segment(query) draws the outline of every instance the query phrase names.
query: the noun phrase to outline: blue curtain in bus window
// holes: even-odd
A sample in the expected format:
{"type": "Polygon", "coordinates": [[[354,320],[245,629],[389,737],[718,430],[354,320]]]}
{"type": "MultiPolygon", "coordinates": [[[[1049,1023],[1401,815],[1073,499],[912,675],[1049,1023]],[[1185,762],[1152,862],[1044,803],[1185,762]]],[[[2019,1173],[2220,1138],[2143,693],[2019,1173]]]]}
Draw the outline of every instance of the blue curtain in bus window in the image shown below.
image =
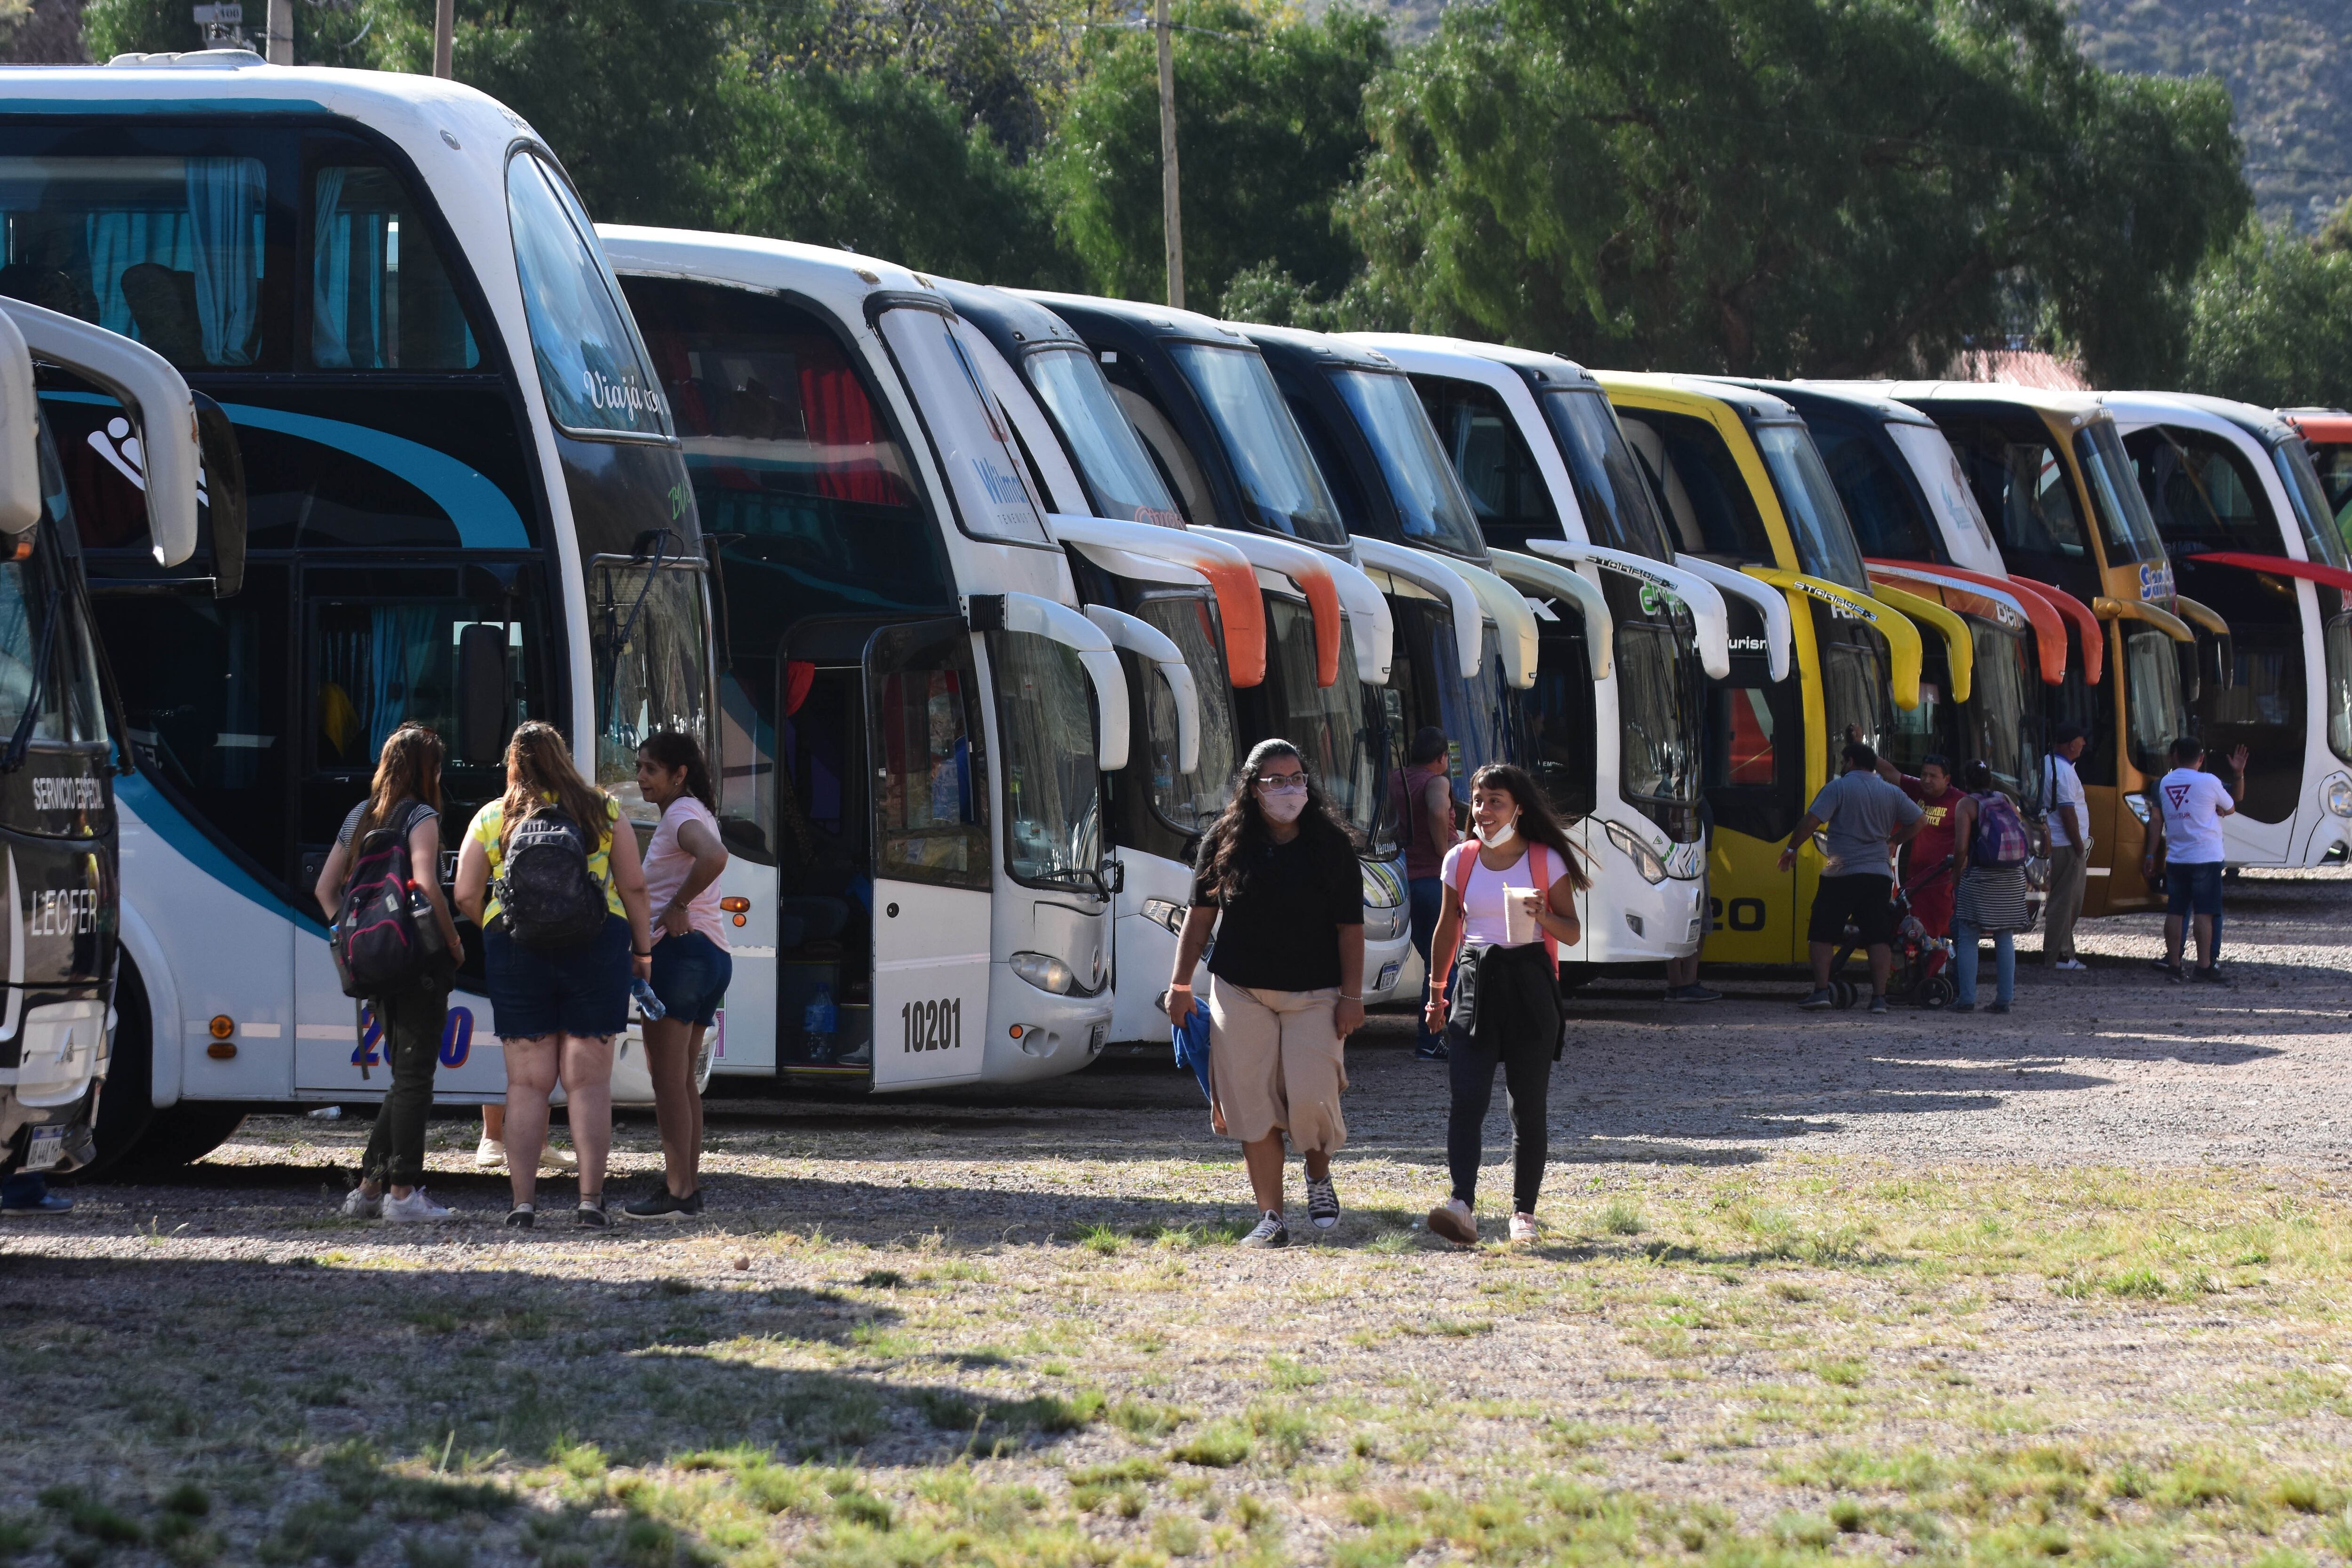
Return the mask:
{"type": "Polygon", "coordinates": [[[215,365],[248,364],[257,314],[257,281],[260,271],[261,213],[265,184],[264,165],[256,159],[230,158],[189,158],[186,167],[189,214],[196,235],[194,261],[195,305],[205,362],[215,365]]]}
{"type": "Polygon", "coordinates": [[[137,266],[152,266],[175,274],[194,272],[190,226],[184,213],[130,211],[96,214],[87,219],[87,240],[100,324],[110,331],[155,345],[134,315],[125,290],[124,272],[137,266]]]}
{"type": "Polygon", "coordinates": [[[320,368],[350,368],[352,358],[347,324],[351,305],[350,269],[352,218],[339,210],[347,171],[340,166],[320,170],[316,183],[312,320],[312,362],[320,368]]]}
{"type": "Polygon", "coordinates": [[[373,608],[368,724],[368,761],[379,754],[383,742],[404,720],[422,710],[415,698],[434,650],[436,634],[440,626],[440,611],[435,606],[379,605],[373,608]]]}

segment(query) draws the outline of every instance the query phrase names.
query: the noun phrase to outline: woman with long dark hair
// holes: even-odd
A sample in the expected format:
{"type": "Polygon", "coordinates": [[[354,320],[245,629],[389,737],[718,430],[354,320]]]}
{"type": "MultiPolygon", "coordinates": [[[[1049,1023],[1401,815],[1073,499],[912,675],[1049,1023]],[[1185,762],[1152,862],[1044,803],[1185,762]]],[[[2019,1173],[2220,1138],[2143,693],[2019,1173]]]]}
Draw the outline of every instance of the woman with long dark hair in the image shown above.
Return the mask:
{"type": "Polygon", "coordinates": [[[1272,1248],[1289,1245],[1284,1213],[1284,1140],[1304,1157],[1310,1221],[1320,1230],[1336,1226],[1340,1213],[1329,1162],[1347,1138],[1339,1099],[1346,1085],[1342,1043],[1363,1021],[1362,884],[1353,838],[1293,744],[1267,739],[1248,753],[1227,806],[1201,840],[1192,906],[1182,930],[1169,993],[1169,1016],[1181,1024],[1195,1007],[1192,974],[1214,925],[1218,938],[1210,963],[1212,1125],[1219,1134],[1240,1142],[1260,1221],[1241,1245],[1272,1248]]]}
{"type": "MultiPolygon", "coordinates": [[[[553,1088],[562,1081],[579,1160],[577,1223],[593,1228],[610,1226],[602,1188],[611,1138],[611,1078],[615,1041],[626,1029],[631,978],[649,976],[652,952],[649,910],[635,837],[622,819],[618,801],[581,777],[562,732],[542,720],[519,725],[506,750],[506,794],[484,805],[467,827],[456,882],[458,903],[484,932],[486,977],[508,1075],[505,1128],[513,1205],[506,1224],[522,1229],[535,1226],[537,1173],[553,1088]],[[602,889],[604,920],[586,940],[553,950],[527,944],[512,935],[501,907],[499,885],[520,826],[560,815],[577,835],[587,878],[602,889]]],[[[556,851],[534,847],[532,857],[556,851]]]]}
{"type": "Polygon", "coordinates": [[[391,1082],[362,1156],[360,1184],[347,1195],[343,1213],[352,1217],[417,1223],[446,1217],[450,1211],[427,1196],[422,1184],[425,1134],[451,984],[465,952],[439,881],[441,780],[446,747],[431,728],[409,721],[399,726],[383,742],[369,795],[346,816],[313,892],[330,921],[337,920],[357,849],[373,832],[388,828],[404,835],[412,873],[440,929],[446,952],[404,990],[367,998],[380,1028],[391,1082]]]}
{"type": "Polygon", "coordinates": [[[655,925],[650,982],[665,1016],[645,1021],[644,1035],[665,1166],[664,1185],[622,1210],[630,1218],[685,1218],[701,1215],[704,1205],[698,1177],[703,1108],[697,1086],[706,1030],[714,1023],[732,974],[716,881],[729,861],[716,818],[717,798],[708,763],[698,742],[688,734],[665,731],[650,736],[637,751],[637,781],[642,797],[662,813],[645,856],[644,872],[655,925]]]}
{"type": "Polygon", "coordinates": [[[1509,1232],[1512,1241],[1532,1241],[1538,1231],[1535,1211],[1548,1155],[1548,1087],[1562,1042],[1563,1016],[1558,985],[1558,947],[1580,939],[1575,896],[1591,886],[1589,877],[1543,795],[1528,774],[1516,766],[1488,763],[1472,775],[1470,813],[1476,837],[1447,853],[1443,869],[1443,904],[1432,952],[1424,1019],[1447,1036],[1451,1095],[1447,1138],[1452,1195],[1427,1216],[1430,1231],[1463,1246],[1476,1244],[1475,1188],[1496,1068],[1502,1067],[1513,1136],[1514,1207],[1509,1232]]]}

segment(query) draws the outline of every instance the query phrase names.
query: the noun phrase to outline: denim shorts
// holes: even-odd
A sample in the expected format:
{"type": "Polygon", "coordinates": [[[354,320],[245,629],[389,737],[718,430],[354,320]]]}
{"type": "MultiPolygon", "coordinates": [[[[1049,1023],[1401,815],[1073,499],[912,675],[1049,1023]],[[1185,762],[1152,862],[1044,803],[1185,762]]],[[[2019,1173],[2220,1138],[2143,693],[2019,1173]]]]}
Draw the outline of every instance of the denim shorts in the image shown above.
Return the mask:
{"type": "Polygon", "coordinates": [[[626,1030],[632,968],[630,926],[625,919],[614,914],[595,938],[578,948],[558,953],[542,952],[520,944],[500,929],[485,933],[486,985],[492,1004],[494,1031],[502,1038],[533,1038],[557,1033],[589,1037],[616,1037],[626,1030]]]}
{"type": "Polygon", "coordinates": [[[2168,900],[2167,914],[2176,917],[2192,913],[2219,917],[2222,911],[2223,862],[2166,863],[2165,880],[2168,900]]]}
{"type": "Polygon", "coordinates": [[[690,931],[683,935],[667,935],[656,942],[653,951],[650,983],[670,1020],[708,1027],[713,1021],[732,975],[731,954],[703,932],[690,931]]]}

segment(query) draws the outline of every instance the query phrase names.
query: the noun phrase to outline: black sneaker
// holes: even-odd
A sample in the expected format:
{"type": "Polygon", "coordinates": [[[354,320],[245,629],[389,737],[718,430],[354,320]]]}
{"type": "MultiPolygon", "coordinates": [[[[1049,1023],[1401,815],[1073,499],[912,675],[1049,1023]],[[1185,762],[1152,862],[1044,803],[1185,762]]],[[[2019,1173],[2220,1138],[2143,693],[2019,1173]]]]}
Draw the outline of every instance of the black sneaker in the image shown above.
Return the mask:
{"type": "Polygon", "coordinates": [[[534,1206],[526,1205],[514,1207],[506,1217],[504,1224],[508,1228],[530,1229],[535,1226],[536,1214],[534,1206]]]}
{"type": "Polygon", "coordinates": [[[2158,965],[2172,983],[2179,984],[2187,982],[2188,975],[2182,965],[2176,963],[2164,963],[2158,965]]]}
{"type": "Polygon", "coordinates": [[[2175,970],[2178,966],[2165,958],[2159,957],[2150,962],[2150,968],[2168,973],[2175,970]]]}
{"type": "Polygon", "coordinates": [[[1827,1010],[1834,1005],[1833,992],[1825,988],[1818,988],[1810,992],[1797,1005],[1801,1010],[1827,1010]]]}
{"type": "Polygon", "coordinates": [[[1959,1002],[1956,1001],[1947,1005],[1943,1011],[1954,1014],[1969,1014],[1976,1011],[1976,1005],[1972,1002],[1959,1002]]]}
{"type": "Polygon", "coordinates": [[[1663,1000],[1671,1004],[1696,1004],[1722,1000],[1722,993],[1695,983],[1688,985],[1667,988],[1663,1000]]]}
{"type": "Polygon", "coordinates": [[[593,1199],[583,1198],[579,1202],[575,1213],[577,1226],[589,1228],[609,1228],[613,1222],[602,1196],[593,1199]]]}
{"type": "Polygon", "coordinates": [[[1307,1183],[1309,1220],[1318,1230],[1334,1229],[1339,1221],[1341,1210],[1333,1182],[1328,1177],[1320,1181],[1309,1177],[1307,1183]]]}
{"type": "Polygon", "coordinates": [[[2193,970],[2192,978],[2199,983],[2221,985],[2226,987],[2231,984],[2230,979],[2216,968],[2209,967],[2200,967],[2193,970]]]}
{"type": "Polygon", "coordinates": [[[645,1197],[625,1205],[621,1211],[624,1215],[635,1219],[681,1219],[700,1216],[703,1213],[703,1198],[699,1190],[683,1198],[672,1194],[665,1186],[645,1197]]]}
{"type": "Polygon", "coordinates": [[[1883,1015],[1888,1012],[1888,1003],[1883,994],[1874,994],[1868,1005],[1867,1012],[1872,1015],[1883,1015]]]}
{"type": "Polygon", "coordinates": [[[1998,1015],[2005,1015],[2011,1012],[2012,1006],[2010,1003],[1996,1001],[1986,1009],[1989,1013],[1998,1015]]]}
{"type": "Polygon", "coordinates": [[[1430,1045],[1416,1047],[1415,1056],[1418,1060],[1428,1062],[1444,1062],[1450,1059],[1450,1049],[1444,1042],[1439,1041],[1430,1045]]]}
{"type": "Polygon", "coordinates": [[[1272,1211],[1265,1211],[1256,1226],[1237,1243],[1239,1247],[1253,1248],[1282,1248],[1288,1247],[1289,1239],[1283,1215],[1272,1211]]]}

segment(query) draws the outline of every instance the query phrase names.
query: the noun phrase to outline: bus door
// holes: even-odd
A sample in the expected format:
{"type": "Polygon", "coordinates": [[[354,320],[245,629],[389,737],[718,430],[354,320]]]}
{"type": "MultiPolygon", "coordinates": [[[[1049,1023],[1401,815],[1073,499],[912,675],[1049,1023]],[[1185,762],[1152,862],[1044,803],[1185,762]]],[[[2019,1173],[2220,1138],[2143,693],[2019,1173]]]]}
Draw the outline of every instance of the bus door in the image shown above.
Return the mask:
{"type": "Polygon", "coordinates": [[[1810,907],[1811,882],[1818,874],[1812,857],[1801,857],[1794,873],[1779,872],[1777,858],[1805,808],[1805,744],[1798,682],[1771,680],[1761,618],[1746,602],[1729,602],[1731,672],[1706,685],[1705,793],[1714,825],[1709,846],[1708,920],[1703,956],[1711,962],[1782,964],[1802,960],[1806,950],[1796,910],[1810,907]]]}
{"type": "MultiPolygon", "coordinates": [[[[299,756],[293,819],[297,889],[306,918],[294,932],[296,1089],[380,1093],[390,1082],[381,1029],[341,993],[311,892],[347,812],[367,795],[383,742],[404,721],[432,726],[445,743],[439,880],[450,897],[462,836],[481,805],[503,791],[505,741],[522,719],[547,716],[526,695],[546,690],[540,668],[537,570],[520,564],[352,563],[299,567],[297,605],[303,699],[288,725],[299,756]]],[[[506,1079],[485,992],[481,935],[460,917],[467,960],[452,992],[436,1083],[442,1094],[497,1096],[506,1079]]]]}
{"type": "Polygon", "coordinates": [[[875,1089],[976,1080],[984,1062],[992,952],[992,862],[988,768],[971,636],[961,619],[949,618],[884,628],[872,637],[863,657],[873,845],[868,903],[874,930],[871,1001],[866,1018],[875,1089]]]}

